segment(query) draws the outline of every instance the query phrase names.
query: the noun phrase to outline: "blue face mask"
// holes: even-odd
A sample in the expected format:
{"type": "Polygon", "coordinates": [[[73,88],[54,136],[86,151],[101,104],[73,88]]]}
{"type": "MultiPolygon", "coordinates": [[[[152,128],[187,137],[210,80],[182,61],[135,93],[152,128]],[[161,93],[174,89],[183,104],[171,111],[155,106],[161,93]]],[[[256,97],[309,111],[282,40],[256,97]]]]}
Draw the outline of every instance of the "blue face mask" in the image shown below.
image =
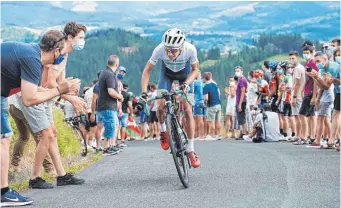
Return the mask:
{"type": "Polygon", "coordinates": [[[324,69],[324,65],[322,63],[318,63],[317,66],[319,69],[324,69]]]}
{"type": "Polygon", "coordinates": [[[124,76],[123,74],[118,74],[117,77],[119,80],[123,80],[124,76]]]}
{"type": "Polygon", "coordinates": [[[340,64],[341,64],[341,56],[336,56],[335,59],[336,62],[340,64]]]}
{"type": "Polygon", "coordinates": [[[257,79],[257,82],[260,84],[262,84],[262,79],[257,79]]]}
{"type": "Polygon", "coordinates": [[[63,61],[65,58],[65,56],[63,55],[61,55],[57,58],[56,58],[53,64],[54,65],[58,65],[63,62],[63,61]]]}
{"type": "Polygon", "coordinates": [[[284,73],[282,69],[281,70],[277,70],[277,72],[279,75],[283,75],[284,73]]]}

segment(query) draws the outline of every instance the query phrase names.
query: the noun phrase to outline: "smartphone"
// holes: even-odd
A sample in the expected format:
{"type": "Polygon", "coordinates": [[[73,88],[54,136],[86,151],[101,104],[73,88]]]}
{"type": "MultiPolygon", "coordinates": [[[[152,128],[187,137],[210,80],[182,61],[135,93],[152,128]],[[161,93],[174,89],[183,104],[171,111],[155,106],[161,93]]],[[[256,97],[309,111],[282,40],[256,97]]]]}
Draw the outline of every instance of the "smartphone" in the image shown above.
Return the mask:
{"type": "Polygon", "coordinates": [[[306,70],[307,72],[311,72],[312,70],[312,68],[311,67],[307,67],[306,70]]]}

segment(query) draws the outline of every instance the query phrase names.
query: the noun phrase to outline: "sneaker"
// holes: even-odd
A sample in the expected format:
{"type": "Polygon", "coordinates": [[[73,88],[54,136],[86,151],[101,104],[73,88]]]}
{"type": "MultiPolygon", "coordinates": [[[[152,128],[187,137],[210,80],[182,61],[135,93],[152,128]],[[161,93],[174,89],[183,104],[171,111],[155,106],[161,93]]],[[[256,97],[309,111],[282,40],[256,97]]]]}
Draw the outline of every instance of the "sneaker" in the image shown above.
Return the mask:
{"type": "Polygon", "coordinates": [[[252,142],[253,141],[252,138],[249,137],[249,135],[244,135],[243,138],[245,141],[252,142]]]}
{"type": "Polygon", "coordinates": [[[301,139],[297,138],[292,138],[291,141],[292,142],[294,143],[295,142],[299,141],[301,139]]]}
{"type": "Polygon", "coordinates": [[[328,147],[328,140],[324,139],[323,138],[320,144],[320,147],[324,149],[327,149],[328,147]]]}
{"type": "Polygon", "coordinates": [[[321,146],[321,144],[318,144],[314,142],[315,143],[310,144],[307,146],[305,147],[310,148],[320,148],[321,146]]]}
{"type": "Polygon", "coordinates": [[[28,205],[33,203],[33,200],[28,197],[25,197],[20,194],[14,190],[10,188],[5,194],[1,196],[1,203],[0,207],[20,206],[28,205]]]}
{"type": "Polygon", "coordinates": [[[215,141],[217,139],[209,135],[207,135],[205,140],[208,141],[215,141]]]}
{"type": "Polygon", "coordinates": [[[123,145],[122,147],[118,144],[113,147],[112,148],[113,151],[123,152],[123,147],[124,149],[123,145]]]}
{"type": "Polygon", "coordinates": [[[243,140],[243,136],[244,136],[246,135],[242,134],[238,137],[235,137],[235,140],[243,140]]]}
{"type": "Polygon", "coordinates": [[[161,132],[160,135],[160,144],[162,148],[162,149],[167,150],[169,149],[169,140],[167,132],[161,132]]]}
{"type": "Polygon", "coordinates": [[[52,184],[47,182],[43,179],[40,177],[38,177],[33,180],[30,179],[29,182],[29,188],[34,189],[49,189],[53,188],[53,185],[52,184]]]}
{"type": "Polygon", "coordinates": [[[289,141],[290,138],[288,136],[286,137],[282,136],[279,140],[280,141],[289,141]]]}
{"type": "Polygon", "coordinates": [[[300,139],[295,142],[292,143],[295,145],[303,145],[308,144],[310,143],[306,140],[304,139],[300,139]]]}
{"type": "Polygon", "coordinates": [[[73,174],[69,173],[65,173],[67,174],[64,176],[58,176],[57,179],[57,186],[74,185],[80,185],[84,183],[85,181],[84,179],[76,178],[73,174]]]}
{"type": "Polygon", "coordinates": [[[123,143],[119,144],[120,147],[127,147],[127,144],[123,143]]]}
{"type": "Polygon", "coordinates": [[[200,166],[200,162],[199,158],[194,151],[190,151],[192,152],[188,152],[189,160],[190,158],[191,166],[194,168],[196,168],[200,166]]]}
{"type": "Polygon", "coordinates": [[[112,155],[116,155],[118,152],[111,150],[113,149],[108,148],[104,150],[103,151],[103,155],[106,156],[112,155]]]}
{"type": "Polygon", "coordinates": [[[146,137],[145,136],[144,141],[151,141],[152,139],[148,137],[146,137]]]}

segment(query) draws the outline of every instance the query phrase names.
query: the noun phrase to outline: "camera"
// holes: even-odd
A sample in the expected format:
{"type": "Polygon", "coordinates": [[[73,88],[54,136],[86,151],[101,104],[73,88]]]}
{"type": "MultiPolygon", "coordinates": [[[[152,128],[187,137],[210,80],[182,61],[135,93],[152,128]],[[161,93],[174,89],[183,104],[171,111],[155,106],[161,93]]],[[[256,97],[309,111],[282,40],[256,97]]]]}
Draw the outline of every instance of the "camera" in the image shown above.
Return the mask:
{"type": "Polygon", "coordinates": [[[312,70],[312,68],[311,67],[307,67],[306,70],[307,72],[311,72],[312,70]]]}

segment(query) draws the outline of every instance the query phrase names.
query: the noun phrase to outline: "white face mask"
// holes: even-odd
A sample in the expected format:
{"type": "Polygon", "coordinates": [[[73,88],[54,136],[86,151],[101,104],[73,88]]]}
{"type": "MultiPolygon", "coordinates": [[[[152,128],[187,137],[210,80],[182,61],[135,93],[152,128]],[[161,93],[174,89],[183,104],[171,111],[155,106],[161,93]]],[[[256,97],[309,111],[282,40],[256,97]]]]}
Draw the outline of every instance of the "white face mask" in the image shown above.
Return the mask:
{"type": "Polygon", "coordinates": [[[78,50],[78,51],[83,49],[85,45],[85,40],[83,39],[79,39],[78,41],[73,47],[74,50],[78,50]]]}
{"type": "Polygon", "coordinates": [[[303,58],[306,60],[310,60],[312,58],[312,54],[303,54],[303,58]]]}
{"type": "Polygon", "coordinates": [[[228,86],[235,86],[235,82],[230,82],[230,85],[228,86]]]}
{"type": "Polygon", "coordinates": [[[239,71],[237,72],[235,72],[235,76],[239,77],[243,74],[239,71]]]}

